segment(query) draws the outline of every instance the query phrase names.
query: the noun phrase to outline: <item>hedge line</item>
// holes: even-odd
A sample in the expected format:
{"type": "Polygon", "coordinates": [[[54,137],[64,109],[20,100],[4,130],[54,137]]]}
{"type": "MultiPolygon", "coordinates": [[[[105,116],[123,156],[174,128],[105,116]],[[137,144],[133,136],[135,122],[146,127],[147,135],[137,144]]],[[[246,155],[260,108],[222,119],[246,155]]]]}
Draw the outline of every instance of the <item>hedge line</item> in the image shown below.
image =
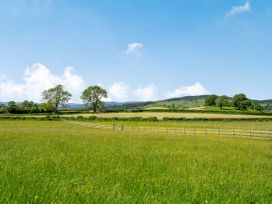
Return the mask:
{"type": "Polygon", "coordinates": [[[175,118],[165,117],[161,120],[156,117],[149,117],[145,118],[141,117],[119,118],[118,117],[106,118],[105,118],[93,116],[88,117],[78,116],[77,117],[73,116],[68,117],[64,117],[57,115],[47,115],[49,116],[41,117],[21,117],[17,116],[11,117],[13,116],[8,116],[0,117],[0,120],[27,120],[48,121],[58,121],[62,120],[79,121],[102,121],[100,122],[107,121],[105,122],[112,121],[121,121],[142,122],[152,122],[167,121],[171,122],[192,121],[224,121],[228,122],[233,121],[248,121],[265,122],[272,121],[272,118],[175,118]]]}

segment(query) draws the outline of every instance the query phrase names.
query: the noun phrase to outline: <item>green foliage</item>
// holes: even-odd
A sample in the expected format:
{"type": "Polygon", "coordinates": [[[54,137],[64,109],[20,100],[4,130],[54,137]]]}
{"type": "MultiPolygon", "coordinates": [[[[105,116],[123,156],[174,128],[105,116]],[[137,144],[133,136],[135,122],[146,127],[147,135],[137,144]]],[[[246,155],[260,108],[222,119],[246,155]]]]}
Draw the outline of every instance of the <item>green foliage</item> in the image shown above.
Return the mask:
{"type": "Polygon", "coordinates": [[[224,95],[219,97],[218,97],[216,101],[218,107],[219,105],[220,108],[221,109],[226,106],[228,105],[228,97],[224,95]]]}
{"type": "Polygon", "coordinates": [[[10,101],[9,103],[8,101],[7,110],[9,113],[17,113],[18,112],[18,108],[17,104],[13,101],[10,101]]]}
{"type": "Polygon", "coordinates": [[[257,103],[256,101],[252,101],[251,106],[253,110],[262,111],[263,110],[263,106],[262,108],[261,104],[257,103]]]}
{"type": "Polygon", "coordinates": [[[93,110],[94,114],[96,112],[98,107],[103,107],[102,98],[106,98],[107,96],[107,91],[98,86],[91,86],[87,88],[82,92],[82,94],[81,98],[84,103],[88,105],[92,105],[93,110]]]}
{"type": "Polygon", "coordinates": [[[58,108],[58,106],[67,103],[69,101],[72,95],[67,91],[65,91],[63,85],[58,85],[55,87],[44,91],[42,95],[43,101],[49,104],[52,104],[54,108],[54,111],[57,112],[58,108]]]}
{"type": "Polygon", "coordinates": [[[31,101],[27,101],[27,100],[23,102],[18,105],[18,110],[19,108],[20,112],[27,113],[35,113],[39,112],[39,108],[38,104],[35,103],[31,101]]]}
{"type": "Polygon", "coordinates": [[[272,164],[272,142],[226,138],[178,136],[155,133],[144,134],[140,133],[114,132],[106,130],[99,130],[64,122],[28,121],[1,121],[0,126],[0,148],[1,174],[0,203],[270,203],[272,199],[271,190],[272,180],[271,176],[272,164]]]}
{"type": "Polygon", "coordinates": [[[241,93],[242,94],[238,94],[233,97],[232,102],[233,107],[234,107],[238,110],[243,110],[243,111],[248,109],[251,105],[251,101],[247,98],[245,94],[241,93]]]}
{"type": "Polygon", "coordinates": [[[205,102],[205,106],[215,106],[216,104],[217,96],[215,95],[210,95],[206,97],[205,102]]]}

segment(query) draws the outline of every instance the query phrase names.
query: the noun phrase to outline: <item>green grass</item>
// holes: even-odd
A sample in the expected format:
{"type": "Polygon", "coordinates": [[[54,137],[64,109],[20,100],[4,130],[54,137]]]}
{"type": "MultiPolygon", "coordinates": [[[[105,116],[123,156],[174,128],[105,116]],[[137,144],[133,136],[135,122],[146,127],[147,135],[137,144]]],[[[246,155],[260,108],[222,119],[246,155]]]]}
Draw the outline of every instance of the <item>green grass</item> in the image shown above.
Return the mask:
{"type": "Polygon", "coordinates": [[[205,137],[180,137],[152,134],[142,134],[96,130],[63,122],[33,121],[0,121],[0,203],[186,203],[190,202],[199,203],[270,203],[272,199],[272,143],[267,141],[260,141],[229,138],[205,137]]]}
{"type": "Polygon", "coordinates": [[[113,125],[111,124],[139,127],[156,127],[177,128],[202,128],[215,129],[222,128],[220,129],[243,130],[257,130],[272,131],[272,121],[267,122],[259,121],[181,121],[177,122],[173,121],[165,122],[166,121],[154,122],[146,122],[138,121],[140,122],[132,121],[103,121],[105,122],[94,121],[95,123],[113,125]]]}

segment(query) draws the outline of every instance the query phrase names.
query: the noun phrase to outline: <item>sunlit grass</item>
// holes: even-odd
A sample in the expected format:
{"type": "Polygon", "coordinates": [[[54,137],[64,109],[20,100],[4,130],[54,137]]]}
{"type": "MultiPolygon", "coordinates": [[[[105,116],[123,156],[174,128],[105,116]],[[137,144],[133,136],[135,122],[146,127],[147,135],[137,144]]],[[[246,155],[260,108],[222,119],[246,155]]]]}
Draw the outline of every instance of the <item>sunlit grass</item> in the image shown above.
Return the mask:
{"type": "Polygon", "coordinates": [[[180,136],[178,137],[166,135],[116,132],[92,129],[65,122],[13,121],[0,121],[0,203],[34,203],[122,203],[182,203],[186,202],[207,203],[269,203],[272,199],[272,143],[268,141],[260,141],[229,138],[180,136]]]}

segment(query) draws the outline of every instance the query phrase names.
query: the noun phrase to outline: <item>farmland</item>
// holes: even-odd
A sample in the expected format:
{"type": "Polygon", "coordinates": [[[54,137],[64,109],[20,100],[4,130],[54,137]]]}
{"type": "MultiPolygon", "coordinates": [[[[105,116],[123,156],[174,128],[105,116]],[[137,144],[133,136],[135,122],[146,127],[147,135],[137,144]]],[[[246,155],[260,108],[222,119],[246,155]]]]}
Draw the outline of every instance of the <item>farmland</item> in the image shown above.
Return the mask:
{"type": "MultiPolygon", "coordinates": [[[[272,143],[268,141],[250,140],[234,138],[206,137],[180,136],[152,133],[148,134],[94,129],[61,121],[0,121],[0,169],[0,180],[1,184],[0,193],[0,202],[21,203],[134,203],[179,203],[183,202],[208,203],[269,203],[272,198],[272,181],[271,177],[272,165],[272,143]]],[[[231,128],[243,128],[250,127],[265,129],[271,127],[271,122],[210,122],[186,122],[187,127],[197,126],[231,128]]],[[[185,123],[148,122],[132,123],[126,122],[126,126],[136,124],[143,126],[184,126],[185,123]]]]}
{"type": "Polygon", "coordinates": [[[164,117],[175,118],[219,118],[223,119],[234,118],[234,119],[241,118],[272,118],[272,116],[268,115],[252,115],[226,114],[206,113],[196,113],[176,112],[121,112],[117,113],[99,113],[95,114],[91,113],[92,114],[76,114],[73,116],[83,116],[87,117],[90,116],[94,116],[104,118],[110,118],[115,117],[122,118],[141,117],[145,118],[152,117],[156,117],[159,119],[163,119],[164,117]]]}

